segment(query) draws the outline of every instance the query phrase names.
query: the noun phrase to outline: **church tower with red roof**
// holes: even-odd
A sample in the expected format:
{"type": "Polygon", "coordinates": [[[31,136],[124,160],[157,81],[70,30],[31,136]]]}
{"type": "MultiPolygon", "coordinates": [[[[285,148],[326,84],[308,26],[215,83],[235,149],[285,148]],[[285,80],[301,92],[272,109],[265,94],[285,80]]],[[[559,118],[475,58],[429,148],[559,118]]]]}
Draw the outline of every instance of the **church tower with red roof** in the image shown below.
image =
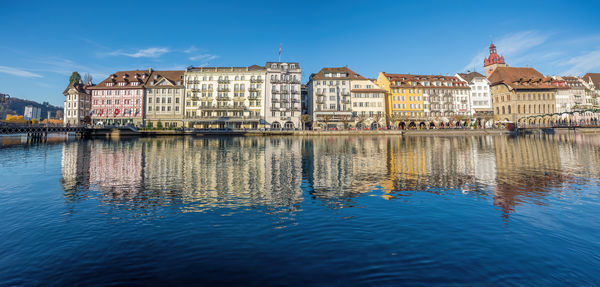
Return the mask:
{"type": "Polygon", "coordinates": [[[490,53],[489,57],[484,59],[484,68],[486,77],[489,78],[490,76],[497,67],[506,67],[507,65],[505,64],[504,57],[497,54],[496,47],[492,42],[489,47],[490,53]]]}

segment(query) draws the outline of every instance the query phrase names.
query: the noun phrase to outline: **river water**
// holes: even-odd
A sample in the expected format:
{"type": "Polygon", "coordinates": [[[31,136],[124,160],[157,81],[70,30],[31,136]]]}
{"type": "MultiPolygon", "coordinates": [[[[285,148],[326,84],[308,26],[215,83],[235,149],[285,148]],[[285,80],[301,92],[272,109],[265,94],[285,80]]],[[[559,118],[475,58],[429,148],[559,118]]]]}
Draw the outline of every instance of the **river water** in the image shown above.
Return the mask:
{"type": "Polygon", "coordinates": [[[106,140],[73,140],[31,145],[0,138],[0,285],[42,285],[46,286],[97,285],[242,285],[251,286],[444,285],[575,286],[600,284],[600,135],[569,135],[540,136],[406,137],[395,136],[329,137],[203,137],[106,140]]]}

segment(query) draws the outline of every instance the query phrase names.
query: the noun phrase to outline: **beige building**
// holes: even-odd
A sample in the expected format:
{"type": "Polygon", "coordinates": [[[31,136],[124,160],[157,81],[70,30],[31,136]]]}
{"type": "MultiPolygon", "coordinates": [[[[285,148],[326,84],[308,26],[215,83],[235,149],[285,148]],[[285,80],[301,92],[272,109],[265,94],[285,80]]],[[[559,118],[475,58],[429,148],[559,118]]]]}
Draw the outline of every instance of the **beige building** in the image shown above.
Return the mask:
{"type": "Polygon", "coordinates": [[[256,129],[265,127],[264,120],[265,115],[264,106],[265,93],[264,79],[267,72],[263,66],[253,65],[248,67],[188,67],[184,73],[185,93],[185,117],[189,127],[206,128],[226,128],[239,129],[243,128],[256,129]]]}
{"type": "MultiPolygon", "coordinates": [[[[525,121],[524,117],[554,113],[555,111],[555,103],[556,87],[552,85],[552,79],[544,76],[535,69],[527,67],[497,67],[489,78],[492,96],[494,116],[495,121],[517,122],[520,120],[525,121]]],[[[527,118],[526,123],[540,123],[551,118],[545,119],[541,118],[527,118]]]]}
{"type": "Polygon", "coordinates": [[[145,89],[146,96],[145,101],[145,120],[146,126],[155,127],[184,127],[184,86],[183,82],[184,70],[179,71],[152,71],[149,81],[146,82],[145,89]]]}
{"type": "Polygon", "coordinates": [[[90,118],[91,104],[91,93],[88,89],[89,85],[85,85],[82,83],[72,83],[63,91],[63,95],[65,95],[64,108],[64,119],[63,121],[65,125],[76,126],[91,122],[90,118]]]}
{"type": "Polygon", "coordinates": [[[367,79],[358,79],[350,81],[351,88],[350,93],[350,100],[352,104],[352,111],[355,127],[359,129],[362,128],[368,128],[375,129],[384,127],[386,123],[385,110],[385,90],[382,89],[371,80],[367,79]]]}

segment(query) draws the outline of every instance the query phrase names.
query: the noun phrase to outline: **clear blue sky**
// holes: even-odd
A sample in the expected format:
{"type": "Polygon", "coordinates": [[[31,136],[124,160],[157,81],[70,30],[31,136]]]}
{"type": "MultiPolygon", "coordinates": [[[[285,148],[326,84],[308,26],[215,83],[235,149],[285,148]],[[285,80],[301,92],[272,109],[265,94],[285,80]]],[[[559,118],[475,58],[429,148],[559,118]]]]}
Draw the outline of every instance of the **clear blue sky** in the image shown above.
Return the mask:
{"type": "Polygon", "coordinates": [[[283,44],[282,61],[298,61],[304,70],[304,78],[326,66],[347,66],[364,76],[375,77],[381,71],[400,73],[452,74],[475,68],[481,72],[483,58],[492,37],[510,66],[532,66],[545,74],[582,74],[588,71],[600,72],[600,1],[405,1],[243,1],[215,1],[199,3],[172,1],[124,1],[114,2],[76,1],[70,2],[48,1],[0,1],[0,92],[17,97],[49,102],[62,106],[62,92],[72,71],[92,74],[97,83],[113,71],[131,69],[182,69],[190,65],[244,66],[277,60],[278,45],[283,44]]]}

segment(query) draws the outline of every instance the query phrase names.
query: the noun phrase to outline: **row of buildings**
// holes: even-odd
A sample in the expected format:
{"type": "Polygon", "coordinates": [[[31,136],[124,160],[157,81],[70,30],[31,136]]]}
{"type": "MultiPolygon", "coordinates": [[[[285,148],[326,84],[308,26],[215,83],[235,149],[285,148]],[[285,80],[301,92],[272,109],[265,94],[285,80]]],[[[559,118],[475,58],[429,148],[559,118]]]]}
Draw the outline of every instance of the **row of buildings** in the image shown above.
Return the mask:
{"type": "Polygon", "coordinates": [[[265,66],[231,67],[189,67],[185,70],[175,71],[137,70],[116,72],[98,84],[72,83],[65,91],[65,123],[76,126],[83,123],[102,124],[131,124],[141,126],[252,129],[299,129],[303,128],[324,129],[371,128],[424,128],[467,125],[490,126],[496,122],[518,122],[533,116],[564,113],[591,108],[600,104],[600,73],[589,73],[582,77],[572,76],[545,76],[532,67],[509,67],[497,52],[495,45],[491,43],[489,56],[484,59],[485,75],[469,71],[452,75],[421,75],[382,72],[375,78],[367,78],[346,67],[326,67],[310,75],[307,84],[301,84],[302,70],[297,62],[267,62],[265,66]]]}

